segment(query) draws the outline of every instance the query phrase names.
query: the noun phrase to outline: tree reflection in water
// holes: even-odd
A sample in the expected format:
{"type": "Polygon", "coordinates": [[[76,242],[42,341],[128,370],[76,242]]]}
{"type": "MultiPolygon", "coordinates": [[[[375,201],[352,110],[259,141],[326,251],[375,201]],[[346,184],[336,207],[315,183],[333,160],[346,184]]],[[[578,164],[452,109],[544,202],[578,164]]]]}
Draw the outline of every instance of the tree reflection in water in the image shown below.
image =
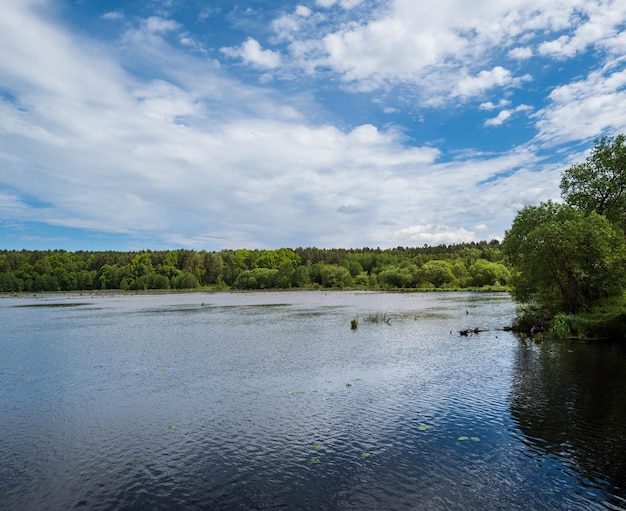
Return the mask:
{"type": "Polygon", "coordinates": [[[565,467],[600,488],[605,488],[615,495],[620,505],[626,504],[621,498],[626,498],[626,348],[623,344],[609,342],[547,341],[542,344],[522,342],[516,355],[512,386],[511,405],[512,418],[523,434],[526,445],[537,454],[557,457],[565,467]]]}

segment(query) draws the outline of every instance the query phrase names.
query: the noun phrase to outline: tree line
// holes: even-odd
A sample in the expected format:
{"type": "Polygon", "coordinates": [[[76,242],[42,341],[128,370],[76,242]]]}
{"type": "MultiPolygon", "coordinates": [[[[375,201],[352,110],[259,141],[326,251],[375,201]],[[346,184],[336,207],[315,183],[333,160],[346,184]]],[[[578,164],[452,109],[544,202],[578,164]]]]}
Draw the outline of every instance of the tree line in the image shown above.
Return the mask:
{"type": "Polygon", "coordinates": [[[385,249],[356,249],[282,248],[274,250],[252,250],[246,249],[214,251],[177,250],[124,252],[118,251],[76,251],[52,250],[46,251],[0,250],[0,292],[124,290],[213,289],[264,289],[315,288],[391,290],[402,289],[456,289],[494,287],[501,289],[509,284],[511,275],[499,242],[494,240],[463,244],[385,249]]]}

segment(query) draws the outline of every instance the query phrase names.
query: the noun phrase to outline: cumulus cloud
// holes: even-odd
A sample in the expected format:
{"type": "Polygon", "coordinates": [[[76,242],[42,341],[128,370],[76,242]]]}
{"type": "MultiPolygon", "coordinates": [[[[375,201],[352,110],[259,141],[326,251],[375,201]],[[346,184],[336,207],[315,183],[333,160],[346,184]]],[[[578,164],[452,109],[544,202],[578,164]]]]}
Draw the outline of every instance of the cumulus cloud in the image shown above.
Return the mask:
{"type": "Polygon", "coordinates": [[[280,53],[275,51],[262,49],[259,42],[252,38],[248,38],[240,47],[223,47],[220,51],[229,57],[242,59],[244,63],[257,67],[265,69],[273,69],[279,67],[281,63],[281,58],[280,53]]]}
{"type": "Polygon", "coordinates": [[[532,48],[528,47],[517,47],[512,49],[508,52],[508,56],[513,59],[520,60],[526,60],[531,58],[534,54],[532,48]]]}
{"type": "Polygon", "coordinates": [[[520,105],[514,109],[507,109],[501,110],[495,118],[492,118],[485,121],[484,125],[493,127],[500,126],[509,120],[514,114],[531,110],[533,109],[527,105],[520,105]]]}
{"type": "Polygon", "coordinates": [[[600,133],[626,131],[626,70],[613,71],[610,67],[602,70],[591,72],[583,79],[557,87],[550,93],[548,106],[536,113],[537,125],[539,132],[538,139],[545,143],[561,143],[596,137],[600,133]]]}
{"type": "MultiPolygon", "coordinates": [[[[482,239],[486,233],[502,234],[519,207],[558,197],[561,165],[546,162],[536,150],[626,127],[626,72],[619,57],[572,82],[553,88],[544,106],[529,117],[536,125],[538,137],[497,154],[466,150],[462,158],[446,152],[441,141],[427,143],[409,137],[403,128],[363,117],[350,123],[325,114],[312,94],[300,94],[244,84],[206,56],[189,51],[195,39],[177,22],[162,15],[128,21],[129,29],[118,45],[100,43],[69,32],[51,17],[32,9],[33,1],[7,0],[0,18],[2,41],[0,115],[1,148],[0,207],[5,221],[41,219],[55,225],[160,238],[164,243],[209,248],[252,248],[305,245],[332,246],[382,246],[452,243],[482,239]]],[[[320,74],[364,90],[381,91],[377,109],[383,104],[387,113],[403,113],[401,106],[414,102],[421,107],[433,98],[470,104],[479,129],[482,115],[494,116],[484,123],[495,128],[531,111],[530,106],[506,99],[530,78],[516,67],[525,59],[554,55],[530,36],[540,33],[553,34],[551,42],[567,31],[561,47],[601,47],[610,52],[625,45],[615,30],[601,34],[593,28],[618,26],[592,9],[597,2],[514,0],[497,3],[444,0],[439,10],[411,0],[386,1],[381,11],[355,1],[320,0],[295,9],[272,28],[284,36],[273,50],[270,42],[250,37],[238,46],[223,47],[220,55],[243,62],[267,76],[308,73],[303,82],[320,74]],[[401,104],[384,94],[396,85],[414,94],[401,104]],[[334,14],[360,13],[335,23],[325,8],[334,14]],[[500,62],[493,54],[506,55],[517,62],[500,62]],[[573,13],[583,12],[571,29],[573,13]]],[[[618,2],[605,2],[606,11],[623,20],[618,2]]]]}

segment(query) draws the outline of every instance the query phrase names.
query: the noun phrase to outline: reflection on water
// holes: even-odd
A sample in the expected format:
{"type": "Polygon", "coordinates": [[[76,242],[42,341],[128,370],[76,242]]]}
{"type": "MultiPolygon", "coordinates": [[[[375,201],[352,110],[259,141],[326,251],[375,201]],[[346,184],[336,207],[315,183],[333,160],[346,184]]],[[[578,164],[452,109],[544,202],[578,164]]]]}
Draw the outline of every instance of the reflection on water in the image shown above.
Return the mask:
{"type": "Polygon", "coordinates": [[[626,348],[621,343],[553,341],[542,344],[521,344],[516,355],[513,377],[511,409],[513,419],[523,432],[527,443],[541,458],[553,457],[583,478],[616,494],[613,502],[617,505],[625,506],[626,488],[626,348]]]}
{"type": "Polygon", "coordinates": [[[273,293],[81,296],[79,306],[59,307],[78,300],[64,295],[0,299],[0,481],[0,509],[197,510],[287,509],[292,510],[380,510],[521,509],[550,510],[626,509],[624,473],[624,353],[616,346],[558,343],[524,344],[502,328],[510,323],[515,308],[505,294],[273,293]],[[459,336],[459,330],[483,329],[479,335],[459,336]],[[358,330],[349,328],[352,318],[358,319],[358,330]],[[389,322],[368,319],[381,316],[389,322]]]}

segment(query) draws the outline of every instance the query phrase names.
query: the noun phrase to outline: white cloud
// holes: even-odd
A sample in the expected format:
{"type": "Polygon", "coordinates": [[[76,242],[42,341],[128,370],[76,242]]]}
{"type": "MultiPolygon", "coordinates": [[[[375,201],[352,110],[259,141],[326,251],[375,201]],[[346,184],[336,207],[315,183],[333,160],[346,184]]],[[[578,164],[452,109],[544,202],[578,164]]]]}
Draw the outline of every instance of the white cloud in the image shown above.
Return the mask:
{"type": "Polygon", "coordinates": [[[508,56],[513,59],[520,60],[525,60],[530,59],[533,55],[533,50],[529,47],[517,47],[512,49],[508,52],[508,56]]]}
{"type": "MultiPolygon", "coordinates": [[[[444,106],[450,97],[469,98],[495,87],[503,88],[520,87],[532,78],[527,74],[517,75],[496,55],[503,50],[517,65],[538,55],[560,58],[566,57],[593,45],[618,52],[626,46],[626,40],[618,29],[626,20],[626,9],[616,0],[586,2],[582,0],[560,0],[553,2],[542,0],[507,0],[500,2],[467,2],[463,0],[442,0],[435,10],[429,5],[411,0],[388,0],[360,13],[356,18],[338,17],[338,22],[312,23],[305,31],[295,14],[275,20],[274,29],[282,39],[290,41],[290,60],[282,63],[290,69],[299,68],[310,74],[317,70],[324,72],[330,69],[339,75],[349,90],[362,91],[385,90],[396,85],[413,87],[414,94],[423,105],[444,106]],[[540,35],[548,39],[536,44],[540,35]]],[[[348,8],[362,3],[336,0],[316,0],[316,6],[326,9],[338,5],[348,8]]]]}
{"type": "Polygon", "coordinates": [[[166,19],[156,16],[152,16],[142,21],[147,31],[154,34],[166,33],[180,29],[181,25],[175,21],[166,19]]]}
{"type": "Polygon", "coordinates": [[[263,50],[259,42],[249,37],[241,46],[236,48],[228,47],[221,48],[221,52],[232,58],[241,58],[246,64],[265,69],[273,69],[279,67],[281,63],[281,57],[279,52],[268,50],[263,50]]]}
{"type": "MultiPolygon", "coordinates": [[[[312,98],[247,85],[232,78],[204,56],[188,51],[194,39],[178,23],[163,17],[147,18],[128,31],[120,45],[103,45],[71,34],[51,17],[34,13],[29,1],[8,0],[0,20],[2,52],[0,83],[15,99],[0,98],[0,163],[2,167],[0,207],[4,219],[18,221],[42,219],[42,210],[29,205],[26,196],[46,202],[45,221],[57,225],[154,236],[174,245],[183,243],[203,248],[231,248],[293,245],[346,246],[453,243],[481,239],[485,233],[502,233],[520,207],[558,196],[560,166],[545,163],[530,143],[496,154],[471,153],[455,160],[443,150],[443,142],[429,144],[409,139],[402,130],[364,119],[357,125],[328,121],[312,98]],[[186,49],[171,45],[173,31],[186,49]],[[131,73],[134,65],[148,76],[131,73]]],[[[398,0],[367,18],[334,24],[328,19],[326,31],[312,38],[319,13],[294,10],[300,22],[286,53],[265,49],[255,38],[221,52],[260,69],[260,73],[278,72],[287,65],[313,73],[317,68],[363,87],[390,87],[399,83],[425,92],[421,103],[433,97],[465,99],[492,92],[478,109],[499,114],[492,123],[498,126],[531,109],[526,104],[513,107],[504,89],[519,86],[524,78],[491,59],[493,49],[532,47],[528,34],[567,29],[573,11],[589,9],[588,2],[561,0],[550,4],[536,0],[470,3],[448,0],[437,10],[421,2],[398,0]]],[[[534,143],[544,147],[626,127],[626,72],[618,64],[589,73],[585,78],[553,89],[547,106],[532,116],[540,132],[534,143]]],[[[600,43],[618,49],[618,36],[609,34],[600,43]]],[[[338,2],[318,0],[317,7],[330,8],[338,2]]],[[[379,104],[390,105],[386,96],[379,104]]]]}
{"type": "Polygon", "coordinates": [[[509,110],[501,110],[495,118],[489,119],[485,122],[485,126],[500,126],[510,118],[513,113],[509,110]]]}
{"type": "Polygon", "coordinates": [[[590,139],[608,131],[613,132],[621,132],[626,131],[626,70],[617,71],[613,72],[609,69],[591,72],[585,79],[557,87],[549,95],[550,104],[536,114],[537,126],[540,132],[537,138],[545,143],[560,143],[578,140],[590,139]]]}
{"type": "Polygon", "coordinates": [[[364,0],[316,0],[316,4],[324,8],[329,8],[337,4],[339,4],[342,8],[347,9],[351,9],[361,4],[364,0]]]}
{"type": "Polygon", "coordinates": [[[123,11],[119,10],[115,10],[117,11],[110,11],[102,15],[102,18],[108,20],[120,20],[124,19],[124,15],[123,11]]]}
{"type": "Polygon", "coordinates": [[[466,77],[462,78],[457,84],[452,91],[452,96],[459,96],[465,98],[482,95],[489,90],[497,87],[502,88],[521,87],[523,83],[532,81],[532,77],[528,74],[518,77],[513,77],[509,71],[499,66],[497,66],[491,70],[482,70],[476,76],[466,77]]]}
{"type": "Polygon", "coordinates": [[[402,244],[420,246],[426,244],[432,246],[437,246],[443,244],[452,244],[472,242],[476,240],[476,234],[473,232],[461,227],[455,227],[427,224],[429,225],[415,225],[401,229],[392,233],[392,237],[402,244]]]}
{"type": "Polygon", "coordinates": [[[306,17],[305,18],[310,16],[312,12],[311,11],[308,7],[302,5],[298,5],[295,10],[295,14],[302,17],[306,17]]]}
{"type": "Polygon", "coordinates": [[[493,127],[500,126],[509,120],[515,113],[522,112],[532,110],[531,106],[525,105],[520,105],[514,109],[505,109],[500,111],[498,115],[494,118],[489,119],[485,121],[484,125],[493,127]]]}

